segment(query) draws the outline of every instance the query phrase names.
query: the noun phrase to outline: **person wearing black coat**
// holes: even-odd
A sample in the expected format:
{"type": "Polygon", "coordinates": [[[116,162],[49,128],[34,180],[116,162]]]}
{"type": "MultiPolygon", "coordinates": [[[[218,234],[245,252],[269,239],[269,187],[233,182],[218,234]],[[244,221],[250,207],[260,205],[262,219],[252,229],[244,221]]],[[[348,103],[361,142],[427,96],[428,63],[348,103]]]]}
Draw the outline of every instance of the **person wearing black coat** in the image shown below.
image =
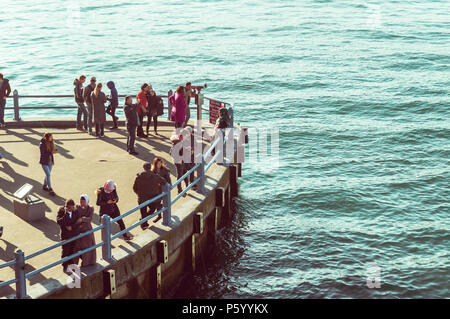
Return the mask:
{"type": "Polygon", "coordinates": [[[157,121],[158,116],[162,115],[163,103],[162,99],[156,95],[156,92],[152,89],[148,92],[147,96],[149,113],[147,115],[148,119],[147,120],[147,125],[146,130],[147,136],[149,133],[149,128],[151,124],[152,118],[153,120],[153,124],[155,135],[158,135],[157,131],[158,123],[158,119],[157,121]]]}
{"type": "MultiPolygon", "coordinates": [[[[112,180],[108,180],[103,186],[96,190],[97,200],[96,204],[100,207],[100,217],[106,214],[112,219],[120,216],[120,211],[117,203],[119,200],[117,193],[115,184],[112,180]]],[[[126,228],[122,218],[117,221],[119,226],[121,231],[122,231],[126,228]]],[[[123,236],[124,240],[130,240],[134,237],[126,232],[123,236]]]]}
{"type": "MultiPolygon", "coordinates": [[[[134,192],[138,195],[138,204],[140,205],[145,202],[155,197],[161,193],[161,186],[166,183],[165,179],[159,175],[154,173],[151,169],[151,163],[147,163],[143,165],[144,171],[140,173],[138,173],[135,179],[133,187],[134,192]]],[[[140,209],[141,213],[141,220],[149,216],[154,213],[157,209],[161,207],[161,199],[154,201],[146,206],[145,206],[140,209]]],[[[141,229],[147,229],[149,226],[147,222],[141,224],[141,229]]]]}
{"type": "Polygon", "coordinates": [[[139,117],[137,112],[138,104],[132,104],[133,101],[131,96],[126,96],[125,99],[124,111],[126,118],[126,125],[128,134],[127,137],[127,152],[132,155],[138,155],[134,148],[134,145],[136,137],[136,130],[139,125],[140,121],[139,117]]]}
{"type": "MultiPolygon", "coordinates": [[[[79,227],[82,221],[80,213],[75,209],[75,202],[71,199],[67,199],[65,206],[60,208],[57,215],[57,222],[61,229],[61,240],[63,241],[77,236],[80,234],[79,227]]],[[[76,253],[76,240],[62,245],[62,253],[61,258],[64,258],[73,254],[76,253]]],[[[74,261],[79,259],[76,257],[67,261],[62,264],[64,272],[66,272],[69,265],[77,263],[74,261]]]]}
{"type": "Polygon", "coordinates": [[[55,194],[52,188],[51,181],[51,173],[54,163],[54,158],[53,154],[57,153],[57,149],[55,149],[54,144],[53,137],[51,133],[46,132],[43,139],[41,140],[39,148],[40,148],[40,159],[39,163],[41,164],[45,174],[45,177],[43,185],[43,190],[48,191],[51,196],[54,196],[55,194]]]}
{"type": "Polygon", "coordinates": [[[8,79],[3,78],[3,74],[0,73],[0,127],[5,127],[4,116],[4,112],[6,104],[6,97],[10,96],[11,90],[10,85],[8,79]]]}

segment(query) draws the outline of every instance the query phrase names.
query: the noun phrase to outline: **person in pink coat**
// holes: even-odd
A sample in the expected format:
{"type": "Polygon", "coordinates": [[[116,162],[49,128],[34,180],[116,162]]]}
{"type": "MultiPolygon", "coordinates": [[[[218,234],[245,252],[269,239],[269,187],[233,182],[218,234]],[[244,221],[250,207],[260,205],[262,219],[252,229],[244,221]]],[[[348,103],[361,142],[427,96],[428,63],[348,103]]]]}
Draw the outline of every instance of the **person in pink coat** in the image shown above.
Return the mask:
{"type": "Polygon", "coordinates": [[[180,128],[182,127],[185,120],[186,112],[186,104],[184,94],[184,87],[182,86],[178,86],[176,90],[175,94],[169,97],[169,102],[172,106],[171,111],[171,117],[170,119],[175,122],[175,128],[180,128]]]}

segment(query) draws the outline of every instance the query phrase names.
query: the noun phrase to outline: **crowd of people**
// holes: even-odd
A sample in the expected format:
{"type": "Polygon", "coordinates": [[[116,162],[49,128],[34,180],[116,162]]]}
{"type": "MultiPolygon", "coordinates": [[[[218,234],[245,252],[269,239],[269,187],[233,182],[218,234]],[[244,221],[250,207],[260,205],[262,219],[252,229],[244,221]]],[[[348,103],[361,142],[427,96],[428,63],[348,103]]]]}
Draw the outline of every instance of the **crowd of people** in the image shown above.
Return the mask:
{"type": "MultiPolygon", "coordinates": [[[[90,205],[89,195],[84,194],[79,197],[79,203],[75,203],[74,199],[67,199],[64,206],[59,209],[57,216],[57,222],[61,229],[61,241],[67,240],[77,236],[82,233],[92,230],[92,219],[94,215],[94,207],[90,205]]],[[[167,184],[171,185],[170,172],[166,167],[163,159],[157,156],[152,163],[145,163],[143,166],[143,171],[137,174],[133,186],[133,190],[137,196],[139,205],[157,196],[163,192],[163,186],[167,184]]],[[[117,190],[117,186],[113,180],[107,180],[103,186],[96,189],[95,193],[97,197],[96,204],[99,208],[99,216],[107,215],[112,219],[116,218],[120,216],[120,211],[118,205],[119,198],[117,190]]],[[[62,258],[64,258],[95,245],[94,233],[91,233],[73,241],[62,245],[62,258]]],[[[62,264],[65,273],[69,265],[74,264],[78,265],[80,257],[82,261],[81,266],[89,266],[96,263],[96,254],[95,249],[82,254],[78,257],[68,260],[62,264]]],[[[158,199],[145,206],[140,209],[141,216],[141,220],[153,214],[157,211],[162,209],[162,199],[158,199]]],[[[128,241],[134,238],[128,231],[123,234],[123,239],[128,241]]],[[[121,232],[126,229],[123,219],[117,221],[121,232]]],[[[147,229],[150,225],[146,221],[140,225],[143,230],[147,229]]],[[[161,218],[161,212],[153,222],[157,223],[161,218]]]]}
{"type": "MultiPolygon", "coordinates": [[[[113,125],[110,129],[118,129],[118,118],[115,113],[119,103],[117,90],[113,81],[106,82],[111,94],[106,95],[102,91],[102,83],[97,83],[96,78],[92,76],[87,87],[82,87],[87,78],[83,75],[74,80],[74,95],[78,108],[76,128],[91,134],[100,138],[104,137],[104,125],[106,121],[106,113],[112,117],[113,125]],[[109,100],[109,106],[105,105],[109,100]]],[[[174,122],[175,132],[170,138],[172,145],[170,152],[179,179],[195,166],[194,149],[195,137],[192,127],[187,125],[190,118],[189,104],[191,96],[196,96],[191,87],[191,83],[187,82],[185,86],[178,86],[175,93],[169,97],[170,111],[170,119],[174,122]],[[183,147],[177,147],[179,143],[183,143],[183,147]],[[185,152],[191,153],[186,156],[185,152]]],[[[125,96],[124,111],[126,117],[127,141],[127,152],[133,155],[138,155],[134,147],[136,137],[148,138],[152,119],[154,132],[158,134],[158,116],[163,114],[163,100],[157,96],[151,85],[144,83],[133,104],[133,96],[125,96]],[[147,116],[147,126],[143,125],[147,116]]],[[[94,209],[87,194],[82,194],[77,204],[73,199],[67,199],[64,206],[59,209],[57,216],[57,222],[61,229],[61,241],[66,240],[93,229],[91,224],[94,213],[94,209]]],[[[137,201],[139,205],[163,193],[164,185],[172,185],[170,173],[163,158],[155,157],[152,163],[144,163],[142,172],[138,173],[133,184],[133,190],[137,196],[137,201]]],[[[39,143],[40,163],[44,172],[43,190],[48,191],[51,196],[55,196],[51,181],[51,174],[55,161],[54,154],[58,153],[51,132],[46,132],[39,143]]],[[[96,189],[95,193],[97,197],[96,204],[99,208],[100,217],[106,214],[112,219],[120,216],[120,211],[117,204],[119,200],[116,184],[111,180],[107,180],[103,186],[96,189]]],[[[62,245],[62,258],[95,245],[95,239],[93,233],[76,240],[62,245]]],[[[8,81],[0,73],[0,126],[4,127],[4,107],[11,90],[8,81]]],[[[96,264],[96,254],[94,249],[62,264],[65,272],[69,264],[78,264],[80,257],[82,261],[81,267],[96,264]]],[[[163,207],[160,199],[140,208],[141,220],[153,214],[163,207]]],[[[231,122],[224,107],[220,112],[215,126],[216,130],[229,127],[231,122]]],[[[194,171],[185,180],[186,188],[195,181],[194,171]]],[[[126,229],[124,221],[120,218],[117,222],[121,231],[126,229]]],[[[132,240],[133,236],[127,232],[122,235],[124,240],[132,240]]],[[[148,221],[141,224],[143,231],[149,227],[148,221]]],[[[183,192],[182,184],[178,183],[177,188],[179,194],[183,192]]],[[[158,221],[162,218],[160,213],[154,222],[158,221]]],[[[0,227],[0,237],[4,228],[0,227]]],[[[198,188],[194,184],[193,191],[198,188]]]]}

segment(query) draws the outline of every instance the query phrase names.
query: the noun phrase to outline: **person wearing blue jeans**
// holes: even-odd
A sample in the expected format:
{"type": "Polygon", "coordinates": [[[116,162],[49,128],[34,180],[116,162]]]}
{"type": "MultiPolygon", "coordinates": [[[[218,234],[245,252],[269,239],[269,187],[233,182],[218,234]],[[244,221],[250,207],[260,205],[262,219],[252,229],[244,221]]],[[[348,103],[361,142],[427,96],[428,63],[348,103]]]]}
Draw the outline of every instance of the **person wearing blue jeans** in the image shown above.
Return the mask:
{"type": "Polygon", "coordinates": [[[45,174],[45,177],[43,185],[43,190],[48,191],[51,196],[55,195],[51,185],[51,171],[54,165],[54,158],[53,154],[57,153],[57,150],[55,148],[53,138],[51,133],[46,132],[40,144],[40,159],[39,163],[41,164],[45,174]]]}
{"type": "Polygon", "coordinates": [[[74,92],[75,102],[76,102],[78,106],[77,121],[76,125],[78,130],[86,130],[88,129],[87,125],[88,121],[88,113],[85,105],[84,104],[83,92],[83,88],[82,86],[86,79],[85,75],[80,75],[79,79],[75,79],[73,84],[75,85],[74,92]],[[82,126],[81,119],[81,118],[82,114],[84,119],[83,121],[83,125],[82,126]]]}

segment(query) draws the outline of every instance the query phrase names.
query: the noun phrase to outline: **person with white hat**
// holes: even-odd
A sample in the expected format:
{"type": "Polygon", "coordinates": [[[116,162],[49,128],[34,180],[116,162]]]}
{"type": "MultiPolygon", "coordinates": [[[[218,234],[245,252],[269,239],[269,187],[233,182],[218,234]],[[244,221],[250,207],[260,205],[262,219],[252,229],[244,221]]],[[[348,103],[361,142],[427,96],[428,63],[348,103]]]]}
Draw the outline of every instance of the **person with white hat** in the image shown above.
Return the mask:
{"type": "MultiPolygon", "coordinates": [[[[117,203],[119,200],[116,189],[116,185],[113,180],[109,180],[105,182],[104,186],[96,190],[97,200],[96,204],[100,207],[100,217],[105,214],[109,215],[111,219],[113,219],[120,216],[120,211],[117,203]]],[[[121,231],[122,231],[126,228],[123,219],[119,219],[117,222],[119,226],[121,231]]],[[[127,233],[123,234],[123,239],[127,241],[133,239],[133,236],[127,232],[127,233]]]]}

